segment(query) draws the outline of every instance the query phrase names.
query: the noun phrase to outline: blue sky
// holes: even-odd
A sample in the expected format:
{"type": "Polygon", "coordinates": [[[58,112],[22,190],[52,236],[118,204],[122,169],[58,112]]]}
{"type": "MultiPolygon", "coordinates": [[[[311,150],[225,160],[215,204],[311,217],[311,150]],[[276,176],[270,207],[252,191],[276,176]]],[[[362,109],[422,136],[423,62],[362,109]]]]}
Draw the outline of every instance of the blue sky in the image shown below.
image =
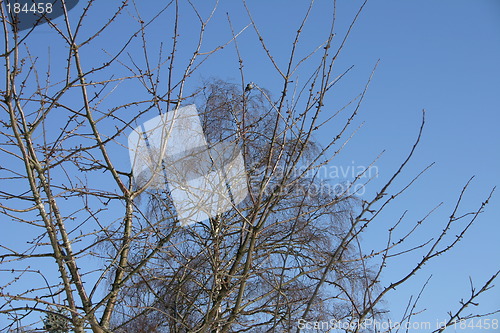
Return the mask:
{"type": "MultiPolygon", "coordinates": [[[[386,151],[377,164],[380,176],[367,187],[367,196],[389,178],[406,156],[416,138],[423,109],[426,109],[426,125],[421,143],[408,167],[393,189],[398,190],[430,163],[436,163],[408,192],[395,201],[364,239],[366,249],[383,247],[387,229],[406,209],[408,225],[424,216],[439,203],[444,202],[416,235],[415,246],[443,228],[462,188],[470,177],[475,176],[463,203],[462,212],[477,208],[493,187],[500,184],[500,132],[498,128],[500,117],[500,3],[496,1],[368,1],[336,66],[335,72],[339,74],[354,64],[353,69],[328,100],[333,110],[358,94],[363,88],[376,62],[380,61],[355,126],[364,124],[336,161],[336,165],[368,165],[381,151],[386,151]]],[[[403,311],[409,297],[418,293],[428,277],[432,276],[418,308],[427,310],[412,320],[435,323],[447,319],[447,311],[456,309],[461,298],[469,294],[469,276],[478,286],[498,270],[500,221],[498,193],[463,241],[455,248],[424,268],[414,279],[388,296],[386,305],[392,312],[393,321],[403,311]]],[[[295,32],[307,7],[303,1],[253,1],[249,6],[268,46],[281,66],[285,66],[295,32]]],[[[245,67],[246,78],[279,95],[280,79],[260,48],[255,34],[247,29],[239,40],[245,67]]],[[[306,54],[327,36],[331,11],[331,1],[316,1],[298,53],[306,54]]],[[[236,30],[250,23],[242,7],[238,2],[223,2],[212,26],[207,29],[207,43],[215,45],[230,36],[224,14],[229,13],[236,30]]],[[[218,77],[239,82],[234,51],[230,47],[212,58],[203,69],[200,78],[218,77]]],[[[337,26],[334,45],[338,45],[361,1],[338,1],[337,26]]],[[[385,283],[401,276],[422,253],[418,253],[394,262],[384,275],[385,283]]],[[[480,299],[479,310],[487,311],[500,308],[499,289],[480,299]]],[[[331,137],[331,128],[326,128],[316,136],[317,140],[326,144],[331,137]]],[[[304,73],[311,69],[305,64],[304,73]]]]}
{"type": "MultiPolygon", "coordinates": [[[[362,126],[339,158],[334,161],[335,165],[367,165],[385,150],[381,159],[376,164],[381,174],[367,187],[367,197],[389,178],[406,156],[418,133],[422,111],[426,109],[426,125],[421,143],[408,167],[393,189],[397,190],[432,162],[436,163],[410,190],[395,201],[364,239],[366,250],[381,248],[385,241],[385,231],[406,209],[408,226],[441,202],[442,206],[431,216],[416,238],[423,240],[443,228],[461,189],[471,176],[476,176],[465,198],[462,212],[476,208],[485,199],[492,187],[500,185],[500,62],[500,2],[493,0],[464,0],[422,1],[370,0],[365,7],[335,68],[335,73],[341,73],[354,64],[353,69],[326,101],[332,112],[361,92],[375,64],[380,60],[359,115],[353,127],[362,126]]],[[[410,295],[417,294],[429,275],[433,275],[422,298],[419,309],[428,309],[413,320],[434,322],[447,319],[446,312],[457,308],[459,299],[469,294],[469,276],[478,286],[498,270],[500,221],[499,191],[464,240],[457,247],[424,268],[417,277],[388,296],[386,306],[395,316],[403,310],[410,295]]],[[[307,7],[307,1],[257,0],[249,4],[261,32],[279,64],[285,66],[295,32],[307,7]]],[[[281,81],[264,55],[254,32],[249,27],[239,38],[246,79],[252,81],[278,95],[281,81]]],[[[206,31],[204,51],[226,41],[231,37],[226,17],[227,11],[236,30],[242,29],[250,22],[240,2],[224,0],[206,31]]],[[[216,78],[239,82],[238,64],[233,45],[229,46],[208,60],[190,80],[189,89],[198,86],[203,79],[216,78]]],[[[305,55],[326,38],[331,14],[331,1],[317,0],[298,52],[305,55]]],[[[186,10],[180,27],[181,35],[179,58],[190,55],[197,36],[195,17],[186,10]]],[[[361,1],[339,0],[337,6],[337,22],[334,46],[338,45],[361,1]]],[[[117,24],[111,28],[117,41],[115,45],[107,39],[98,41],[95,49],[81,51],[85,55],[105,56],[95,50],[117,48],[133,29],[131,25],[117,24]]],[[[165,18],[156,22],[149,31],[151,50],[171,31],[171,21],[165,18]]],[[[419,255],[411,255],[395,262],[383,277],[385,284],[400,276],[419,255]]],[[[500,290],[496,289],[487,296],[480,298],[479,310],[487,311],[500,308],[500,290]]],[[[111,9],[110,4],[100,4],[87,21],[102,22],[111,9]]],[[[146,18],[154,14],[159,2],[148,0],[141,2],[140,8],[146,18]]],[[[46,27],[39,27],[36,36],[43,37],[31,44],[44,50],[51,42],[45,36],[46,27]]],[[[333,134],[331,128],[319,132],[315,138],[325,145],[333,134]]],[[[296,80],[303,83],[313,61],[305,63],[296,80]]],[[[210,9],[208,2],[200,5],[200,12],[206,15],[210,9]]],[[[81,12],[81,2],[72,12],[76,15],[81,12]]],[[[128,98],[133,98],[134,92],[125,89],[128,98]]],[[[129,17],[118,19],[128,22],[129,17]]],[[[93,31],[90,23],[87,31],[93,31]]]]}
{"type": "MultiPolygon", "coordinates": [[[[402,178],[406,180],[432,162],[437,162],[407,194],[403,195],[386,214],[388,223],[404,210],[409,210],[409,221],[423,217],[424,213],[440,202],[445,204],[429,219],[427,227],[419,236],[424,237],[441,229],[461,189],[470,176],[475,176],[464,207],[469,209],[481,202],[492,187],[499,185],[500,155],[500,133],[498,129],[500,105],[500,3],[493,1],[373,1],[368,3],[353,33],[341,62],[345,66],[356,65],[352,79],[353,85],[360,84],[380,57],[380,63],[367,95],[361,117],[366,122],[345,153],[347,159],[363,159],[385,149],[384,157],[377,164],[381,174],[379,179],[386,179],[407,152],[416,136],[422,109],[426,109],[426,126],[421,144],[411,164],[402,178]]],[[[468,293],[468,281],[469,275],[478,284],[497,271],[500,248],[498,240],[499,224],[499,200],[497,194],[468,236],[458,247],[425,268],[417,278],[404,287],[397,290],[388,299],[388,307],[395,313],[401,310],[408,295],[416,293],[429,275],[433,275],[421,302],[421,307],[428,310],[413,320],[433,322],[446,319],[447,306],[456,307],[460,298],[468,293]]],[[[496,290],[489,296],[479,300],[484,309],[497,309],[500,305],[500,292],[496,290]]],[[[402,271],[394,268],[386,278],[398,276],[402,271]]],[[[346,95],[352,90],[352,86],[347,86],[346,95]]],[[[402,267],[407,267],[404,262],[397,262],[402,267]]]]}

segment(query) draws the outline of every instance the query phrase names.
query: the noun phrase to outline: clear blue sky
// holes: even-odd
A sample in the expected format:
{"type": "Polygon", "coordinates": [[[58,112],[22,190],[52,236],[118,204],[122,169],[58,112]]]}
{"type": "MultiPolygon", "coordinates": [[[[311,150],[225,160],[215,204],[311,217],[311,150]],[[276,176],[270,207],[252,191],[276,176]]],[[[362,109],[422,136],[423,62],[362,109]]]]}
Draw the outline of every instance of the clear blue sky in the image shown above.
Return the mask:
{"type": "MultiPolygon", "coordinates": [[[[378,230],[371,231],[365,238],[367,249],[380,248],[385,242],[385,230],[407,209],[407,224],[419,219],[440,202],[445,202],[429,219],[426,226],[416,235],[422,240],[442,229],[462,187],[471,176],[476,176],[466,197],[462,212],[478,206],[493,186],[499,185],[500,151],[500,1],[369,1],[365,8],[337,65],[336,73],[340,73],[352,65],[354,69],[333,95],[330,105],[340,105],[360,92],[376,62],[380,61],[357,124],[365,123],[336,163],[367,165],[383,150],[387,150],[377,165],[381,175],[367,190],[367,195],[390,177],[407,154],[417,135],[422,109],[426,109],[426,126],[421,144],[409,166],[394,189],[398,189],[427,165],[436,162],[432,168],[376,222],[378,230]]],[[[392,312],[391,318],[397,321],[410,295],[417,295],[428,276],[433,275],[417,309],[426,311],[412,320],[433,323],[448,319],[446,312],[457,308],[459,300],[469,294],[469,276],[479,285],[497,271],[499,263],[500,200],[497,194],[463,242],[451,251],[425,267],[413,280],[388,296],[386,305],[392,312]]],[[[254,1],[250,7],[264,37],[283,67],[294,35],[306,6],[303,1],[254,1]]],[[[279,80],[259,49],[255,35],[249,31],[244,37],[244,56],[247,79],[272,90],[279,80]]],[[[331,1],[316,1],[302,46],[310,51],[327,34],[331,1]]],[[[356,1],[338,1],[338,35],[342,36],[360,3],[356,1]]],[[[238,79],[236,71],[214,58],[205,72],[208,77],[220,75],[228,79],[238,79]]],[[[397,260],[384,276],[386,283],[401,276],[412,260],[419,260],[421,254],[397,260]]],[[[500,308],[500,292],[497,288],[489,296],[480,298],[480,309],[486,311],[500,308]]],[[[240,28],[249,22],[237,4],[228,9],[224,3],[221,13],[228,11],[240,28]]],[[[325,144],[330,138],[331,132],[326,130],[316,138],[325,144]]],[[[223,22],[217,31],[226,31],[223,22]]]]}
{"type": "MultiPolygon", "coordinates": [[[[378,249],[386,243],[385,230],[407,209],[407,224],[420,219],[439,203],[444,203],[428,220],[426,226],[416,235],[415,246],[443,228],[461,189],[471,176],[475,176],[464,202],[462,212],[477,208],[493,186],[500,185],[500,130],[500,1],[374,1],[368,2],[336,67],[339,74],[352,65],[354,69],[327,101],[333,110],[358,94],[362,89],[375,63],[380,61],[356,125],[365,124],[336,161],[336,165],[368,165],[382,150],[386,151],[377,165],[381,175],[367,188],[367,196],[392,175],[407,154],[417,135],[422,109],[426,110],[426,125],[423,138],[411,164],[393,189],[397,190],[433,161],[437,163],[377,221],[377,230],[371,230],[365,238],[365,249],[378,249]]],[[[388,296],[386,305],[392,312],[391,318],[397,321],[411,295],[416,295],[428,277],[432,276],[418,308],[427,310],[412,320],[433,323],[447,319],[447,311],[456,309],[461,298],[469,294],[469,276],[478,286],[498,270],[500,221],[499,198],[497,194],[463,242],[451,251],[425,267],[414,279],[388,296]]],[[[280,66],[285,67],[293,38],[307,6],[306,1],[251,1],[250,7],[261,32],[280,66]]],[[[246,79],[279,94],[280,79],[260,48],[255,34],[249,28],[240,38],[239,43],[244,61],[246,79]]],[[[223,1],[207,31],[207,50],[230,37],[225,12],[229,13],[236,31],[250,23],[239,1],[223,1]]],[[[327,36],[331,15],[331,1],[316,1],[298,53],[305,55],[327,36]]],[[[209,60],[199,73],[199,79],[214,77],[240,82],[234,48],[229,47],[209,60]]],[[[361,2],[357,1],[338,1],[336,46],[340,41],[361,2]]],[[[396,260],[384,276],[385,284],[401,276],[421,254],[396,260]]],[[[477,309],[486,311],[500,308],[500,292],[497,288],[490,295],[479,299],[480,305],[477,309]]],[[[331,130],[326,129],[316,138],[325,144],[331,138],[331,130]]],[[[185,26],[181,37],[194,39],[196,35],[185,26]]],[[[306,64],[301,73],[306,73],[312,69],[306,64]]]]}
{"type": "MultiPolygon", "coordinates": [[[[500,2],[495,0],[463,0],[421,1],[371,0],[366,6],[336,66],[335,73],[341,73],[353,64],[353,69],[327,102],[333,110],[358,94],[363,88],[376,62],[380,61],[359,116],[353,128],[365,123],[335,163],[339,165],[368,165],[382,150],[387,151],[377,163],[380,175],[367,189],[367,197],[391,176],[406,156],[417,135],[422,109],[426,110],[426,126],[421,144],[408,168],[394,187],[396,191],[430,163],[437,162],[407,193],[401,196],[377,222],[380,229],[370,231],[365,238],[367,250],[380,248],[385,243],[385,230],[407,209],[407,225],[421,217],[441,202],[445,202],[429,219],[417,236],[421,241],[442,229],[462,187],[471,176],[476,177],[467,193],[462,212],[476,208],[494,186],[500,185],[500,2]]],[[[412,320],[436,322],[447,319],[446,311],[457,309],[460,298],[469,296],[469,276],[478,286],[497,271],[500,255],[500,190],[475,225],[457,247],[424,268],[417,277],[388,296],[386,306],[392,313],[393,320],[397,320],[410,295],[417,294],[429,275],[433,275],[417,309],[427,310],[412,320]]],[[[249,2],[259,28],[279,64],[284,67],[296,29],[307,6],[307,1],[257,0],[249,2]]],[[[246,79],[279,95],[280,80],[265,57],[252,30],[248,28],[241,36],[239,43],[244,61],[246,79]]],[[[230,33],[226,18],[227,11],[237,31],[250,23],[240,2],[223,0],[206,32],[206,50],[228,40],[230,33]]],[[[188,88],[197,86],[204,79],[213,77],[239,82],[238,65],[233,46],[229,46],[209,60],[191,80],[188,88]]],[[[317,0],[298,52],[305,55],[327,36],[332,1],[317,0]]],[[[186,11],[180,27],[180,57],[191,55],[197,32],[194,16],[186,11]]],[[[338,0],[336,47],[361,2],[357,1],[338,0]]],[[[117,41],[114,45],[109,39],[103,39],[92,52],[99,56],[98,48],[117,49],[133,27],[124,24],[112,27],[117,41]]],[[[172,21],[160,19],[149,31],[151,49],[171,31],[172,21]]],[[[383,277],[385,284],[404,273],[408,263],[419,258],[409,255],[408,259],[395,262],[383,277]]],[[[500,308],[500,288],[480,299],[478,310],[488,311],[500,308]]],[[[140,6],[145,18],[150,17],[159,6],[158,1],[142,0],[140,6]]],[[[109,12],[109,4],[101,3],[102,11],[94,10],[88,22],[102,21],[109,12]]],[[[325,130],[315,137],[324,144],[330,139],[331,131],[325,130]]],[[[201,14],[207,14],[210,6],[206,3],[200,5],[201,14]]],[[[77,16],[83,7],[81,2],[72,12],[77,16]]],[[[45,36],[46,27],[40,27],[37,36],[45,36]]],[[[38,45],[43,49],[49,41],[41,39],[38,45]]],[[[311,69],[306,63],[301,74],[311,69]]],[[[456,330],[465,333],[479,330],[456,330]]],[[[297,80],[305,81],[305,74],[297,80]]]]}

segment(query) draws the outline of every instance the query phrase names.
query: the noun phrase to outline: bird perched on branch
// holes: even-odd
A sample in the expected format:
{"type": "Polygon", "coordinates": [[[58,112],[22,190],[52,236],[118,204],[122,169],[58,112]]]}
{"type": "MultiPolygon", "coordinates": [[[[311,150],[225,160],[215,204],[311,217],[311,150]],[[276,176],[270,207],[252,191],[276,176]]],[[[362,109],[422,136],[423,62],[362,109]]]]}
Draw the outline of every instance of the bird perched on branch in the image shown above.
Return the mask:
{"type": "Polygon", "coordinates": [[[248,83],[245,89],[245,93],[250,91],[254,88],[254,84],[255,83],[252,82],[248,83]]]}

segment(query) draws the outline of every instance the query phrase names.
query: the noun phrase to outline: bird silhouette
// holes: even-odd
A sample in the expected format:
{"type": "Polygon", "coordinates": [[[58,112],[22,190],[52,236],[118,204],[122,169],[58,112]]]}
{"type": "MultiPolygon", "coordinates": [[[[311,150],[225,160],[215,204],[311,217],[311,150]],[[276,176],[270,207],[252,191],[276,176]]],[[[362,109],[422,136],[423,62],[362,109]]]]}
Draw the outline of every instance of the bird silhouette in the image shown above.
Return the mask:
{"type": "Polygon", "coordinates": [[[245,93],[250,91],[254,88],[254,84],[255,83],[252,82],[248,83],[245,89],[245,93]]]}

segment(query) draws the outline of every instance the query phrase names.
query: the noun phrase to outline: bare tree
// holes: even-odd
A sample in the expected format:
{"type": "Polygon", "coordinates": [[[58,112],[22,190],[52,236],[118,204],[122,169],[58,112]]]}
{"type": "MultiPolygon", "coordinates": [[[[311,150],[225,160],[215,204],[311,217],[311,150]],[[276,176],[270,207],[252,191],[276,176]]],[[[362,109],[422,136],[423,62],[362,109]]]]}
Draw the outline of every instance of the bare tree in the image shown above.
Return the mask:
{"type": "MultiPolygon", "coordinates": [[[[381,319],[388,314],[382,303],[386,294],[414,276],[424,265],[457,245],[489,201],[493,190],[475,210],[465,213],[460,210],[467,183],[442,231],[412,246],[406,244],[425,223],[431,212],[405,234],[393,240],[404,215],[388,231],[386,246],[376,252],[362,253],[360,237],[379,215],[421,175],[411,178],[402,189],[393,188],[395,179],[400,177],[417,147],[424,127],[425,111],[416,140],[399,167],[372,199],[357,196],[354,184],[366,179],[361,172],[353,182],[338,187],[321,178],[319,172],[339,155],[348,139],[352,122],[358,114],[371,78],[359,96],[335,113],[325,103],[325,96],[332,92],[345,74],[334,76],[334,66],[364,5],[363,3],[337,48],[333,48],[335,7],[325,41],[304,58],[297,55],[313,2],[296,32],[286,64],[276,61],[245,2],[250,24],[238,32],[227,16],[232,38],[206,51],[203,38],[218,6],[203,14],[192,2],[168,1],[150,17],[143,17],[138,3],[126,0],[105,14],[109,7],[88,0],[78,18],[71,16],[65,7],[59,20],[47,20],[53,42],[50,56],[38,47],[33,28],[20,32],[2,5],[4,83],[1,89],[0,190],[1,222],[28,241],[0,244],[0,311],[3,329],[20,332],[31,327],[52,332],[228,332],[279,332],[300,331],[301,324],[334,320],[349,323],[345,331],[374,331],[362,325],[367,319],[381,319]],[[191,155],[171,160],[162,145],[172,143],[166,124],[160,131],[165,140],[157,151],[150,151],[141,159],[153,154],[157,160],[142,177],[130,169],[127,136],[154,115],[164,120],[192,103],[197,106],[208,148],[212,148],[207,166],[191,155]],[[239,204],[231,197],[232,206],[198,223],[182,225],[171,178],[184,179],[211,171],[237,150],[242,151],[248,195],[239,204]],[[239,50],[239,38],[244,31],[256,33],[258,44],[282,80],[278,95],[254,83],[247,83],[244,57],[239,50]],[[195,75],[209,58],[229,47],[235,47],[241,80],[238,84],[215,79],[196,81],[195,75]],[[387,286],[380,283],[381,273],[389,268],[388,259],[412,252],[423,254],[410,270],[387,286]],[[180,30],[187,14],[198,19],[198,41],[183,47],[180,30]],[[333,120],[344,125],[323,145],[314,141],[314,134],[333,120]],[[129,31],[119,46],[110,46],[97,56],[95,46],[117,39],[115,29],[120,24],[129,31]],[[159,45],[149,36],[165,21],[172,25],[172,34],[159,45]],[[317,61],[302,86],[292,81],[307,61],[317,61]],[[98,14],[103,20],[98,24],[88,18],[98,14]],[[445,236],[453,231],[457,236],[451,240],[445,236]]],[[[478,289],[471,285],[471,296],[450,312],[448,326],[459,320],[488,314],[464,312],[479,296],[491,288],[498,271],[478,289]]],[[[419,298],[410,301],[403,320],[410,321],[419,298]]],[[[192,192],[188,200],[195,201],[199,198],[192,192]]]]}

